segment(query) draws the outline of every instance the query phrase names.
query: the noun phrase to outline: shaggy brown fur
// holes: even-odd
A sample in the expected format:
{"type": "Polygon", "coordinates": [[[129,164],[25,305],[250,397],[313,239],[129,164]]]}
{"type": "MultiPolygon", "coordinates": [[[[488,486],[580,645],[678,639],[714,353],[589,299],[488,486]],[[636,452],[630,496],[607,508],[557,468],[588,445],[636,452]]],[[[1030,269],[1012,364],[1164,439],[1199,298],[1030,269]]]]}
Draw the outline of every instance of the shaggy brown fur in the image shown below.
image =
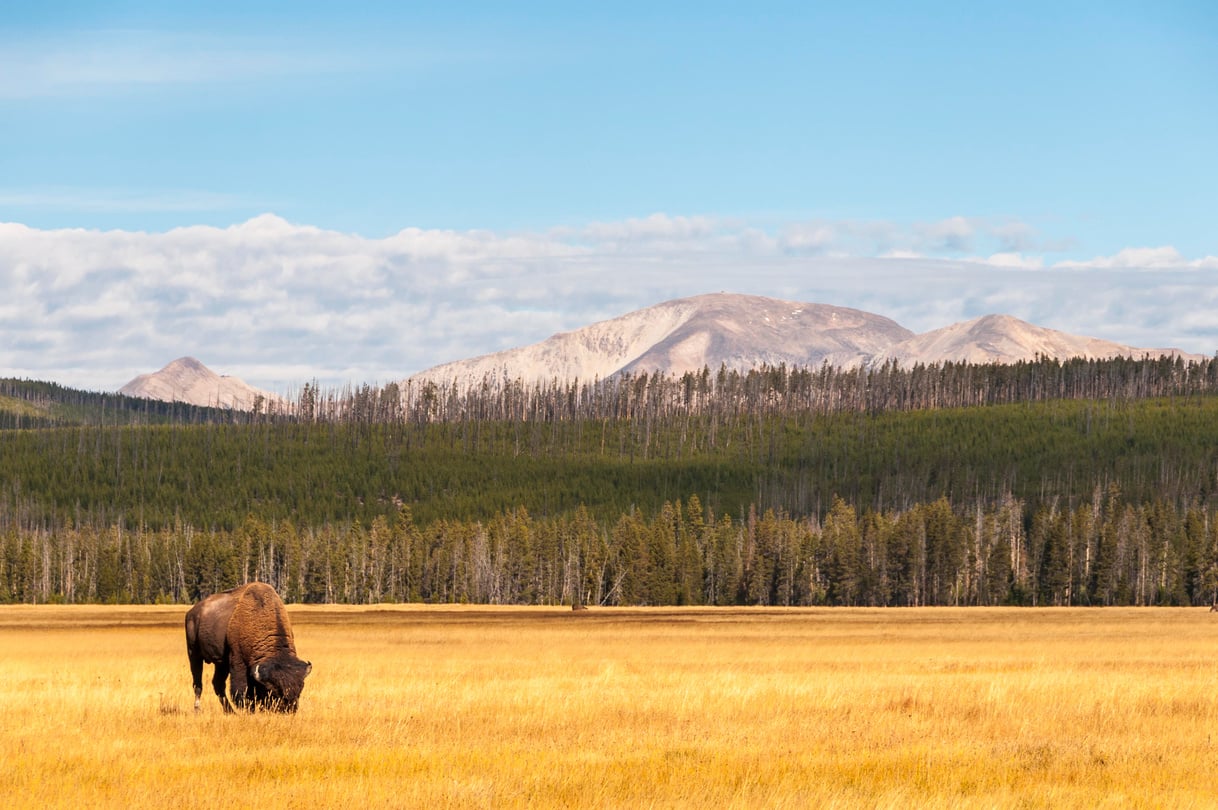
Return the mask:
{"type": "Polygon", "coordinates": [[[226,712],[233,712],[233,706],[295,712],[311,664],[297,657],[290,623],[283,603],[272,587],[263,583],[250,583],[206,598],[194,605],[185,616],[185,631],[195,697],[195,711],[200,709],[203,662],[214,663],[213,687],[226,712]],[[231,703],[225,693],[226,680],[230,681],[231,703]]]}

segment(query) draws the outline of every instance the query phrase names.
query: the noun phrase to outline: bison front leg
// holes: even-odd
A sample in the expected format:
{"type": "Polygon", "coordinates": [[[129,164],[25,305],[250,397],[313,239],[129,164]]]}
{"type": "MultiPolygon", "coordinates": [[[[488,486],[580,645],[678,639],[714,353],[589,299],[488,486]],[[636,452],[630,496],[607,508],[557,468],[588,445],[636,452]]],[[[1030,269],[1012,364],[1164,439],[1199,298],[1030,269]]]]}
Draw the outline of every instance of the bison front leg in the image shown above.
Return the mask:
{"type": "Polygon", "coordinates": [[[248,694],[252,703],[251,712],[256,706],[258,710],[267,710],[271,704],[270,696],[269,692],[265,686],[257,681],[256,678],[250,678],[250,688],[248,694]]]}
{"type": "Polygon", "coordinates": [[[229,713],[233,712],[233,708],[226,694],[226,682],[229,676],[229,668],[228,664],[222,661],[218,661],[215,665],[215,669],[212,681],[213,688],[221,703],[225,713],[229,713]]]}
{"type": "Polygon", "coordinates": [[[235,663],[231,666],[230,689],[233,703],[237,710],[247,709],[252,713],[255,709],[256,704],[255,697],[255,691],[244,665],[239,663],[235,663]]]}

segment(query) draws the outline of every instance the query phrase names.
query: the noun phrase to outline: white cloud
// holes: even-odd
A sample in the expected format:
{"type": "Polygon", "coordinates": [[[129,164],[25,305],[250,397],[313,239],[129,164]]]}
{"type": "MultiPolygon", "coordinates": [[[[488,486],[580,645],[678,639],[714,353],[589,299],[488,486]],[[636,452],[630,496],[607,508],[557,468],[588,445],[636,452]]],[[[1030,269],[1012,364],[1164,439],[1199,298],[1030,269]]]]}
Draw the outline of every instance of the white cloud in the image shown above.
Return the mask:
{"type": "MultiPolygon", "coordinates": [[[[661,215],[537,233],[407,229],[381,240],[296,224],[268,214],[225,228],[194,226],[156,233],[70,229],[49,231],[0,223],[0,282],[6,294],[0,305],[0,375],[46,379],[97,390],[111,390],[182,355],[194,355],[213,368],[274,391],[291,391],[313,378],[329,386],[395,380],[435,364],[521,345],[671,298],[723,290],[858,307],[893,318],[918,332],[993,312],[1007,313],[1044,326],[1149,347],[1174,346],[1209,355],[1218,345],[1218,290],[1200,270],[1218,267],[1216,258],[1188,259],[1173,248],[1127,249],[1089,262],[1048,262],[1038,254],[998,250],[970,260],[928,256],[926,227],[879,222],[794,222],[767,229],[737,220],[661,215]]],[[[974,243],[1002,247],[1002,236],[981,219],[931,229],[939,241],[968,237],[974,243]]]]}
{"type": "Polygon", "coordinates": [[[621,222],[593,223],[582,229],[582,235],[591,240],[600,244],[657,240],[687,239],[707,236],[720,229],[720,222],[710,217],[669,216],[663,213],[655,213],[643,218],[632,218],[621,222]]]}
{"type": "Polygon", "coordinates": [[[579,245],[594,254],[648,255],[657,257],[677,254],[704,253],[736,253],[743,250],[773,250],[775,241],[769,236],[736,220],[704,216],[672,216],[662,213],[655,213],[646,217],[629,219],[619,222],[604,222],[592,223],[580,229],[556,229],[549,234],[552,239],[579,245]]]}
{"type": "Polygon", "coordinates": [[[955,216],[938,222],[917,225],[914,230],[922,237],[924,249],[932,252],[945,251],[958,252],[971,249],[973,239],[977,231],[975,223],[966,217],[955,216]]]}
{"type": "Polygon", "coordinates": [[[1038,242],[1034,229],[1026,223],[1015,221],[999,223],[992,228],[994,236],[1000,240],[1002,253],[1011,254],[1023,252],[1035,247],[1038,242]]]}
{"type": "Polygon", "coordinates": [[[778,244],[782,250],[793,253],[833,256],[889,256],[907,258],[921,256],[961,257],[977,250],[986,249],[995,256],[1012,256],[1033,250],[1044,251],[1060,249],[1060,244],[1042,240],[1031,225],[1015,220],[954,216],[939,221],[906,223],[882,221],[845,221],[813,220],[788,224],[781,229],[778,244]]]}
{"type": "Polygon", "coordinates": [[[992,254],[982,262],[997,267],[1004,267],[1030,269],[1039,269],[1044,267],[1044,258],[1037,256],[1027,256],[1018,252],[1003,252],[992,254]]]}
{"type": "Polygon", "coordinates": [[[783,248],[793,252],[802,252],[819,253],[831,250],[838,244],[841,238],[841,233],[840,229],[827,222],[805,222],[789,225],[784,229],[780,240],[783,248]]]}
{"type": "Polygon", "coordinates": [[[1101,256],[1085,261],[1060,261],[1055,266],[1064,268],[1071,267],[1101,269],[1126,268],[1159,269],[1177,269],[1181,268],[1204,269],[1218,269],[1218,256],[1207,256],[1199,259],[1189,260],[1182,256],[1177,249],[1171,246],[1137,247],[1126,248],[1111,256],[1101,256]]]}

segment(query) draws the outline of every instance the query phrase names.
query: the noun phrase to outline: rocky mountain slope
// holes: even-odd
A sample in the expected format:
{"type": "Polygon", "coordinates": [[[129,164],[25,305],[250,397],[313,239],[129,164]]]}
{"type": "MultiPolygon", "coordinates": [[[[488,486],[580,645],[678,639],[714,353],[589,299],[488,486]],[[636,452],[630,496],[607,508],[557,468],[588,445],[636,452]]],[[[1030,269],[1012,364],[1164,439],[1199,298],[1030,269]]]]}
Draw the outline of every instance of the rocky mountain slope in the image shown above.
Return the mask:
{"type": "Polygon", "coordinates": [[[890,319],[857,310],[821,304],[799,303],[755,296],[724,294],[709,294],[666,302],[566,333],[559,333],[538,344],[436,366],[410,379],[457,381],[459,385],[480,382],[486,375],[533,380],[550,378],[592,380],[620,372],[661,371],[678,374],[709,367],[750,368],[761,364],[818,365],[826,361],[840,365],[858,363],[858,358],[871,356],[915,334],[890,319]]]}
{"type": "Polygon", "coordinates": [[[991,315],[918,335],[887,318],[853,309],[745,295],[718,293],[673,300],[553,337],[532,345],[435,366],[409,378],[411,382],[435,381],[465,386],[481,382],[486,377],[532,380],[605,378],[619,372],[660,371],[677,374],[706,367],[745,370],[759,365],[818,366],[826,362],[839,367],[854,367],[894,360],[903,366],[954,361],[1012,363],[1041,356],[1098,358],[1173,355],[1192,357],[1174,349],[1143,349],[1043,328],[1005,315],[991,315]]]}
{"type": "Polygon", "coordinates": [[[1034,325],[1010,316],[988,315],[912,337],[877,355],[873,363],[893,359],[903,366],[948,362],[991,363],[1012,363],[1037,357],[1107,359],[1116,357],[1155,358],[1164,355],[1203,359],[1199,356],[1186,354],[1176,349],[1143,349],[1100,339],[1074,335],[1034,325]]]}
{"type": "Polygon", "coordinates": [[[278,395],[255,388],[236,377],[217,374],[193,357],[184,357],[175,360],[156,372],[139,375],[120,388],[119,393],[129,396],[172,402],[182,402],[200,406],[230,408],[238,410],[252,410],[261,398],[263,403],[278,403],[281,399],[278,395]]]}

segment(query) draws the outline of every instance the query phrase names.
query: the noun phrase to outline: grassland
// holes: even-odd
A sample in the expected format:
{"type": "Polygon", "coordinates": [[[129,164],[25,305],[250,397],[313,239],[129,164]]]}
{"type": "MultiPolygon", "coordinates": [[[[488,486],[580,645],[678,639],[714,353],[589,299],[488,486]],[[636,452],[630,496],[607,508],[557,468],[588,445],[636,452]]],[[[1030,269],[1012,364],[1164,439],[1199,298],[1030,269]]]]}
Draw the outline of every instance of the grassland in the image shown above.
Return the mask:
{"type": "Polygon", "coordinates": [[[354,807],[1210,807],[1218,803],[1216,657],[1218,618],[1202,609],[612,610],[291,607],[300,654],[315,664],[298,715],[224,716],[213,695],[195,715],[181,629],[183,607],[0,607],[0,792],[7,807],[212,808],[226,806],[290,808],[354,807]]]}

